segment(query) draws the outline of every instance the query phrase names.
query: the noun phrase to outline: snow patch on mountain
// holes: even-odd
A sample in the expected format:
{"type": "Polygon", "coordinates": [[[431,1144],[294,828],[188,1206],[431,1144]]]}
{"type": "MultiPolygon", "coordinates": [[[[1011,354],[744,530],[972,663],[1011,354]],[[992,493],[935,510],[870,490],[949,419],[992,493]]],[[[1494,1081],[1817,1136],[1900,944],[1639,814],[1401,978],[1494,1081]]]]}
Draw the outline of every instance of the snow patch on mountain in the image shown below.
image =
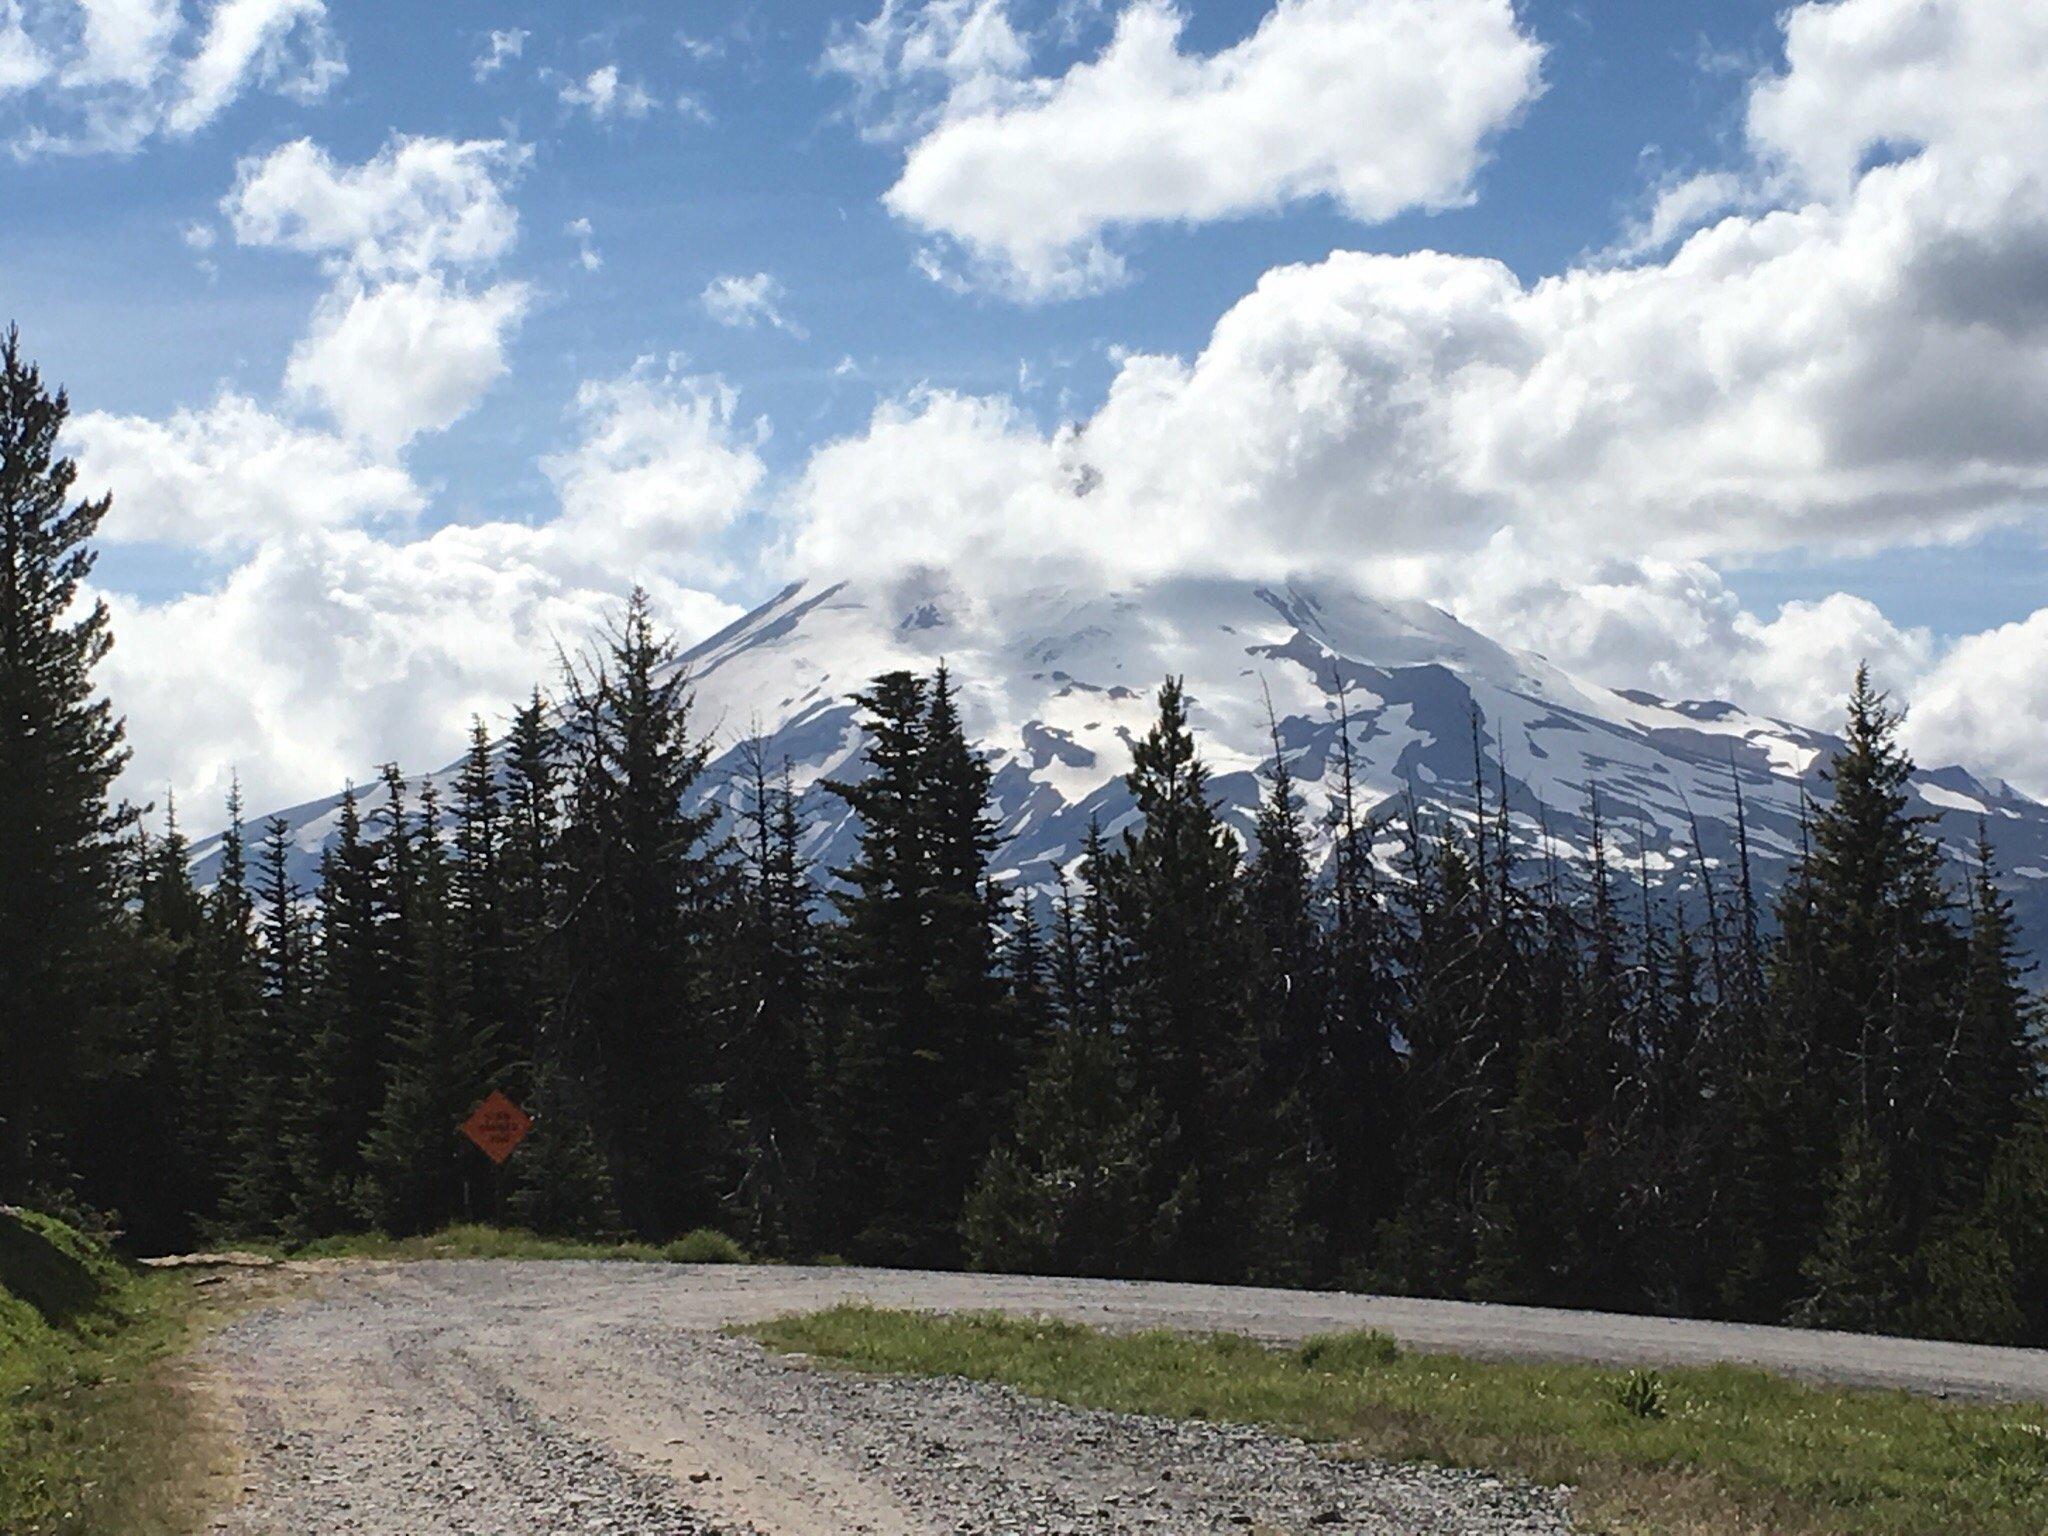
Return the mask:
{"type": "MultiPolygon", "coordinates": [[[[863,739],[852,694],[884,670],[950,668],[969,730],[988,752],[1005,840],[997,862],[1004,877],[1039,886],[1077,855],[1092,817],[1113,834],[1135,815],[1124,782],[1132,742],[1151,725],[1158,682],[1169,673],[1185,677],[1193,723],[1226,813],[1246,832],[1278,741],[1314,818],[1324,816],[1336,788],[1342,690],[1348,704],[1356,778],[1365,803],[1471,810],[1477,748],[1491,797],[1502,782],[1525,851],[1586,859],[1596,795],[1612,860],[1651,872],[1679,899],[1733,862],[1738,791],[1761,878],[1772,885],[1797,853],[1803,797],[1824,795],[1830,735],[1718,701],[1669,700],[1576,677],[1532,652],[1507,649],[1427,603],[1379,600],[1343,583],[1181,578],[1110,592],[1051,587],[1012,593],[976,593],[929,569],[888,581],[798,582],[682,656],[694,690],[694,729],[713,744],[705,794],[733,806],[749,741],[805,791],[812,853],[826,869],[850,857],[856,827],[822,782],[858,776],[863,739]]],[[[1988,821],[2031,934],[2042,935],[2048,901],[2048,807],[1952,765],[1920,773],[1916,795],[1959,860],[1974,843],[1979,819],[1988,821]]],[[[299,880],[311,885],[339,797],[288,810],[299,880]]],[[[200,877],[210,878],[218,847],[200,846],[200,877]]],[[[433,775],[447,799],[454,768],[433,775]]]]}

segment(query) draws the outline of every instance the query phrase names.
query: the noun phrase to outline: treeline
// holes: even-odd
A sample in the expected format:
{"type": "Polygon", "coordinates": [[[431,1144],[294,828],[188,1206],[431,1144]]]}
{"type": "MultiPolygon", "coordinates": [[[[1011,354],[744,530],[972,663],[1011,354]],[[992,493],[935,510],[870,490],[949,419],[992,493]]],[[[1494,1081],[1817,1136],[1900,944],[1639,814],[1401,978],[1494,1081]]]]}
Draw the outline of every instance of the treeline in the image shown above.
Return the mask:
{"type": "Polygon", "coordinates": [[[863,776],[821,787],[858,818],[857,855],[836,871],[806,864],[808,798],[759,750],[720,820],[676,656],[637,595],[596,649],[520,710],[501,743],[480,724],[447,800],[393,771],[339,808],[311,891],[295,886],[291,827],[232,822],[204,891],[177,829],[150,838],[108,796],[124,761],[120,724],[89,680],[109,641],[105,610],[79,601],[105,501],[71,504],[72,470],[53,447],[64,412],[7,340],[0,378],[0,1196],[109,1210],[138,1247],[169,1248],[216,1236],[300,1239],[368,1225],[409,1233],[464,1216],[652,1238],[717,1225],[763,1252],[890,1263],[1318,1284],[2048,1343],[2048,1138],[2034,1006],[1988,845],[1958,870],[1910,809],[1896,717],[1862,677],[1796,872],[1770,904],[1753,888],[1746,845],[1681,893],[1619,872],[1593,802],[1591,858],[1563,861],[1512,817],[1479,752],[1466,808],[1366,807],[1354,792],[1347,720],[1327,825],[1312,826],[1278,742],[1249,850],[1220,817],[1176,681],[1132,755],[1130,824],[1094,832],[1071,864],[999,883],[989,770],[965,733],[950,677],[887,673],[858,697],[868,734],[863,776]],[[498,1174],[455,1129],[494,1086],[536,1113],[534,1136],[498,1174]]]}

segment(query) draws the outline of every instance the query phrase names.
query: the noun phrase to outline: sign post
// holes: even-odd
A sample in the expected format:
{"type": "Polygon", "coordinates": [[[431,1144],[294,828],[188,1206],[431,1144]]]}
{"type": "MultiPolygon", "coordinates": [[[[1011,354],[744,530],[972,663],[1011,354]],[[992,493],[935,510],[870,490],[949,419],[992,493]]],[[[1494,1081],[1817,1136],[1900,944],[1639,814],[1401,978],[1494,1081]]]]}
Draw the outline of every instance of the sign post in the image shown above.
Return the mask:
{"type": "Polygon", "coordinates": [[[492,1210],[491,1219],[501,1218],[497,1196],[500,1179],[496,1173],[531,1130],[533,1119],[501,1091],[495,1090],[479,1104],[461,1126],[461,1130],[494,1165],[492,1210]]]}

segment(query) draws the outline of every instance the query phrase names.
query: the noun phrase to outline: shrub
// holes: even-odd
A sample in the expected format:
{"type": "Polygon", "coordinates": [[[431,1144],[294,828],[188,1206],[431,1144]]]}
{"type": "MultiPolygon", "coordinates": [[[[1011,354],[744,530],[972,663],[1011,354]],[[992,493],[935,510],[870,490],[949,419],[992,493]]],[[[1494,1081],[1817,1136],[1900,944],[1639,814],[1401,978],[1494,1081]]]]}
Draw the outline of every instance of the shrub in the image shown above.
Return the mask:
{"type": "Polygon", "coordinates": [[[750,1256],[737,1242],[724,1234],[709,1228],[697,1228],[670,1242],[661,1251],[661,1257],[669,1262],[718,1264],[748,1262],[750,1256]]]}
{"type": "Polygon", "coordinates": [[[1304,1367],[1333,1373],[1363,1371],[1392,1364],[1401,1356],[1399,1346],[1392,1336],[1376,1329],[1311,1336],[1296,1349],[1296,1358],[1304,1367]]]}
{"type": "Polygon", "coordinates": [[[1660,1374],[1654,1370],[1634,1370],[1620,1383],[1615,1394],[1616,1403],[1631,1417],[1647,1420],[1663,1420],[1668,1413],[1667,1388],[1660,1374]]]}

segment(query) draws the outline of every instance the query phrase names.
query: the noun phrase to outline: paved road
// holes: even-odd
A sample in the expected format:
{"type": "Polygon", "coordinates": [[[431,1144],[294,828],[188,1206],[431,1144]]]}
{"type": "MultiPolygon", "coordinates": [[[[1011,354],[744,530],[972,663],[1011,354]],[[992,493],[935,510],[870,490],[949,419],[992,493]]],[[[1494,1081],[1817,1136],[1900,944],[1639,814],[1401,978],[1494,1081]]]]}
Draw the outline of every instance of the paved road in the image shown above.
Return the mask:
{"type": "Polygon", "coordinates": [[[2048,1398],[2048,1354],[1719,1324],[1323,1293],[877,1270],[467,1262],[324,1267],[310,1295],[251,1312],[206,1346],[199,1363],[242,1441],[242,1502],[216,1529],[251,1535],[344,1532],[367,1536],[569,1531],[671,1536],[862,1532],[878,1536],[1051,1533],[1081,1536],[1325,1531],[1363,1536],[1569,1536],[1562,1495],[1478,1474],[1338,1461],[1298,1442],[1238,1429],[1077,1412],[968,1382],[874,1381],[794,1365],[720,1333],[721,1326],[855,1299],[909,1309],[989,1308],[1057,1316],[1117,1329],[1229,1330],[1281,1342],[1335,1329],[1381,1327],[1412,1347],[1499,1357],[1652,1364],[1740,1362],[1819,1379],[1964,1395],[2048,1398]]]}

